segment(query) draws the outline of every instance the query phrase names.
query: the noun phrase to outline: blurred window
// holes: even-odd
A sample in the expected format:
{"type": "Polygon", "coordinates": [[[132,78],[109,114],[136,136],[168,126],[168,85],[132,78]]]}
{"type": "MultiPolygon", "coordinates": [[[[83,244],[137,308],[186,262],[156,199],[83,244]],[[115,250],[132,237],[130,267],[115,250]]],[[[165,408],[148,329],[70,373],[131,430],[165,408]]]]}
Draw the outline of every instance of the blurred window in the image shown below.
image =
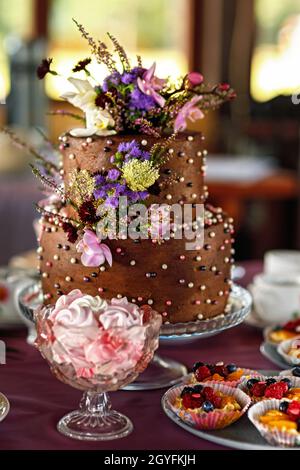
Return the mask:
{"type": "Polygon", "coordinates": [[[254,99],[258,101],[267,101],[279,95],[289,95],[300,90],[300,0],[284,0],[280,1],[268,0],[255,0],[256,36],[256,44],[255,44],[251,70],[251,94],[254,99]]]}
{"type": "MultiPolygon", "coordinates": [[[[157,74],[163,76],[183,74],[187,69],[187,48],[188,8],[189,2],[185,0],[110,0],[106,2],[91,0],[52,0],[49,21],[49,56],[55,58],[55,68],[64,76],[69,74],[76,61],[89,55],[89,47],[85,39],[83,39],[72,20],[72,16],[80,23],[84,25],[87,30],[95,39],[100,38],[106,42],[111,42],[105,38],[107,30],[116,37],[126,50],[133,63],[135,63],[135,54],[139,54],[144,58],[143,65],[150,66],[155,59],[157,63],[157,74]]],[[[56,100],[64,90],[69,88],[64,79],[59,79],[48,76],[46,83],[47,95],[56,100]]],[[[93,63],[91,71],[101,80],[107,72],[106,68],[93,63]]]]}
{"type": "Polygon", "coordinates": [[[17,49],[21,40],[31,39],[33,28],[33,0],[0,0],[0,101],[4,100],[8,94],[10,89],[10,79],[8,61],[8,50],[13,54],[14,49],[17,49]]]}

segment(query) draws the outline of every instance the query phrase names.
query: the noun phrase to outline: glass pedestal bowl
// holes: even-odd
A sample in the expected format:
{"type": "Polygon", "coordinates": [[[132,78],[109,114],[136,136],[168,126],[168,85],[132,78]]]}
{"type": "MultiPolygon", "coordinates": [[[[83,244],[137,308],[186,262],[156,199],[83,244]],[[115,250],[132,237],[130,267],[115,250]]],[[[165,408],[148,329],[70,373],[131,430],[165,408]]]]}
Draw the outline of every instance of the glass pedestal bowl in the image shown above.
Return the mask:
{"type": "Polygon", "coordinates": [[[112,409],[109,397],[107,392],[117,390],[134,381],[140,373],[144,371],[158,346],[158,339],[161,322],[161,316],[152,310],[147,312],[147,321],[138,326],[132,326],[128,328],[112,327],[105,331],[101,330],[101,339],[99,344],[91,343],[83,347],[84,335],[89,335],[89,327],[85,325],[80,331],[74,329],[74,337],[69,329],[57,339],[57,333],[50,318],[53,307],[38,308],[35,314],[37,337],[35,344],[50,366],[51,370],[56,378],[69,385],[84,392],[78,410],[73,411],[62,418],[59,422],[57,427],[60,432],[68,437],[83,440],[96,441],[111,440],[127,436],[134,428],[129,418],[112,409]],[[82,352],[86,348],[92,361],[88,363],[86,357],[82,357],[82,352]],[[97,362],[96,357],[102,358],[97,362]]]}

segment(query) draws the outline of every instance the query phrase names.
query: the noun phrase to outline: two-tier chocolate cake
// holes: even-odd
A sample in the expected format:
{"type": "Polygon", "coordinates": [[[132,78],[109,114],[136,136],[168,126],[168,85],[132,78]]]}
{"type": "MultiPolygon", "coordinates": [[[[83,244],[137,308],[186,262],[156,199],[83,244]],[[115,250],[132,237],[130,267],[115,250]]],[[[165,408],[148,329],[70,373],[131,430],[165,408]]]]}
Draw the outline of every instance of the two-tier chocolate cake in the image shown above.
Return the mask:
{"type": "MultiPolygon", "coordinates": [[[[109,74],[101,84],[94,83],[88,70],[90,59],[81,60],[73,70],[86,74],[86,80],[69,78],[74,90],[63,97],[85,112],[81,126],[60,137],[59,149],[62,156],[60,165],[47,165],[45,173],[35,170],[45,184],[54,190],[55,196],[38,207],[42,214],[40,244],[38,254],[45,304],[52,304],[61,296],[75,289],[94,296],[98,295],[106,299],[127,297],[129,301],[141,305],[149,304],[162,315],[164,322],[185,322],[210,318],[225,312],[231,285],[230,274],[232,262],[233,222],[220,208],[215,208],[207,203],[208,191],[205,181],[206,152],[203,135],[187,132],[188,121],[202,118],[204,112],[235,96],[228,84],[206,86],[200,73],[189,73],[174,85],[171,81],[157,78],[155,74],[155,64],[147,70],[140,61],[134,68],[130,64],[122,47],[112,38],[122,66],[118,69],[113,55],[106,49],[91,47],[96,59],[107,66],[109,74]],[[118,237],[106,239],[98,228],[101,217],[98,211],[100,206],[118,212],[120,196],[126,196],[130,205],[140,202],[148,207],[153,204],[179,204],[182,208],[186,204],[205,204],[203,246],[193,250],[186,250],[186,240],[177,238],[172,231],[169,237],[141,239],[118,237]]],[[[51,61],[44,60],[39,69],[40,79],[47,73],[53,73],[51,61]]],[[[90,44],[94,44],[83,28],[79,24],[79,29],[90,44]]]]}

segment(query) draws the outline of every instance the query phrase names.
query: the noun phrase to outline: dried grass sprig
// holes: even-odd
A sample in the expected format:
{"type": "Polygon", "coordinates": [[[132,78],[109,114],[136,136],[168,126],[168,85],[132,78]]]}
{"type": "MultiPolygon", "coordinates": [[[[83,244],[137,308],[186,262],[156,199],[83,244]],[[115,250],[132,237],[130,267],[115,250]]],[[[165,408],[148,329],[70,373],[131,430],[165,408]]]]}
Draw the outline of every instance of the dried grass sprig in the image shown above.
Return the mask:
{"type": "Polygon", "coordinates": [[[142,57],[139,55],[137,55],[137,63],[138,67],[142,67],[141,68],[143,67],[142,61],[142,57]]]}
{"type": "Polygon", "coordinates": [[[168,158],[165,157],[165,154],[174,140],[176,139],[177,133],[172,133],[169,137],[164,140],[162,144],[161,143],[157,143],[153,145],[150,151],[151,161],[152,161],[156,164],[160,165],[165,162],[168,158]]]}
{"type": "Polygon", "coordinates": [[[37,212],[46,217],[50,217],[57,220],[62,223],[71,223],[78,227],[80,226],[80,223],[74,219],[71,219],[73,218],[63,216],[60,214],[47,210],[39,205],[40,204],[34,204],[35,209],[36,207],[37,212]]]}
{"type": "Polygon", "coordinates": [[[64,117],[70,117],[77,120],[84,122],[85,122],[85,118],[82,116],[78,114],[63,110],[54,110],[56,111],[51,111],[46,113],[47,115],[52,116],[56,116],[58,115],[64,117]]]}
{"type": "Polygon", "coordinates": [[[57,166],[53,163],[47,160],[33,147],[24,141],[18,136],[10,129],[6,127],[0,127],[0,132],[2,132],[6,135],[10,137],[15,146],[21,149],[25,150],[35,158],[45,169],[48,173],[52,174],[53,172],[57,172],[59,171],[57,166]]]}
{"type": "Polygon", "coordinates": [[[116,63],[114,59],[112,54],[109,52],[107,47],[105,43],[101,41],[95,41],[89,34],[82,25],[73,18],[73,22],[75,23],[81,34],[84,39],[86,39],[91,49],[92,54],[93,54],[99,63],[103,63],[108,69],[111,73],[115,71],[117,67],[116,68],[116,63]]]}
{"type": "Polygon", "coordinates": [[[107,34],[114,46],[114,49],[115,51],[118,55],[124,71],[126,71],[130,70],[131,67],[130,64],[128,57],[124,49],[120,44],[116,38],[108,32],[107,33],[107,34]]]}

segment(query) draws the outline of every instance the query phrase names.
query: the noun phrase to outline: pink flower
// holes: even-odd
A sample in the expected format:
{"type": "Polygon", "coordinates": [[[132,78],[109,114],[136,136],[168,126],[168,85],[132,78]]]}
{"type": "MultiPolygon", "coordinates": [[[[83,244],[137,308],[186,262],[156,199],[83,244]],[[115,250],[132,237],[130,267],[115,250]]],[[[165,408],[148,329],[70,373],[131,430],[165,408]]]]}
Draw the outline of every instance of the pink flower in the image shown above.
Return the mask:
{"type": "Polygon", "coordinates": [[[107,261],[111,267],[112,263],[112,254],[110,248],[105,244],[101,243],[96,234],[90,230],[86,229],[82,239],[78,243],[76,247],[77,252],[82,253],[81,257],[81,261],[84,266],[93,267],[99,266],[103,264],[107,261]]]}
{"type": "Polygon", "coordinates": [[[202,98],[201,96],[194,96],[191,100],[186,103],[180,110],[175,120],[174,124],[174,128],[175,132],[182,131],[187,127],[187,121],[189,120],[193,122],[197,121],[198,119],[202,119],[204,116],[203,112],[196,106],[202,98]]]}
{"type": "Polygon", "coordinates": [[[156,92],[162,89],[166,82],[166,79],[160,79],[154,76],[156,65],[155,61],[152,66],[148,70],[144,72],[142,78],[138,77],[137,82],[139,88],[143,93],[151,96],[159,105],[159,106],[163,107],[165,103],[165,99],[161,95],[156,92]]]}
{"type": "Polygon", "coordinates": [[[99,319],[105,330],[107,330],[110,328],[128,328],[132,326],[138,326],[142,325],[143,318],[137,305],[129,302],[126,297],[119,299],[113,298],[111,301],[111,305],[107,306],[107,307],[103,313],[101,313],[99,319]]]}
{"type": "Polygon", "coordinates": [[[201,84],[203,81],[203,75],[197,72],[190,72],[189,74],[188,72],[187,78],[190,84],[190,85],[195,86],[201,84]]]}

